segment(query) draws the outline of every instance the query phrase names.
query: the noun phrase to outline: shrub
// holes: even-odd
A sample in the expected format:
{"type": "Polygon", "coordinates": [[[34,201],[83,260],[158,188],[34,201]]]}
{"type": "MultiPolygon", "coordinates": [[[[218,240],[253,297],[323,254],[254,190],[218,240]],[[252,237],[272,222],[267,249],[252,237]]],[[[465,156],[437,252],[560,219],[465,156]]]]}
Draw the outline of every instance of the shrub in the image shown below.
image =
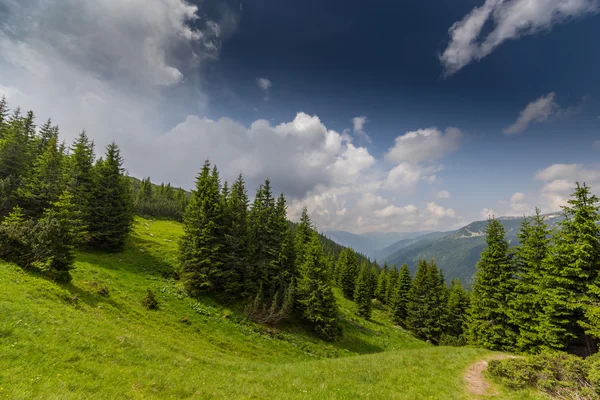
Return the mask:
{"type": "Polygon", "coordinates": [[[499,378],[501,382],[510,388],[515,389],[534,388],[545,392],[556,398],[573,399],[599,399],[597,383],[592,382],[596,374],[592,367],[593,361],[583,359],[576,356],[564,353],[546,353],[540,355],[523,358],[496,360],[490,361],[488,369],[491,375],[499,378]]]}
{"type": "Polygon", "coordinates": [[[159,306],[159,304],[154,293],[151,289],[147,289],[147,293],[142,302],[143,305],[146,310],[158,310],[159,306]]]}

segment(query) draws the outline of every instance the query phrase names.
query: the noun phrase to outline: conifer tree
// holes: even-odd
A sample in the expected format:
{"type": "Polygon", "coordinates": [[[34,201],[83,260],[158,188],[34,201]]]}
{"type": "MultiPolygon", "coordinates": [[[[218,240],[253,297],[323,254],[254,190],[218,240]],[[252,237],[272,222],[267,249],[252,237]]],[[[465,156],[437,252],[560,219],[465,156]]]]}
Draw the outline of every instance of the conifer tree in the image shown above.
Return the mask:
{"type": "Polygon", "coordinates": [[[88,229],[91,246],[111,251],[117,251],[123,248],[133,224],[133,202],[130,184],[124,175],[123,160],[120,155],[119,147],[114,142],[106,147],[105,159],[99,159],[95,167],[96,172],[91,200],[88,229]]]}
{"type": "Polygon", "coordinates": [[[309,217],[307,207],[303,206],[302,212],[301,216],[300,221],[296,227],[295,247],[296,251],[296,266],[298,270],[304,262],[304,257],[305,249],[312,239],[312,235],[313,227],[309,217]]]}
{"type": "Polygon", "coordinates": [[[509,244],[505,238],[505,230],[502,224],[496,219],[490,219],[486,228],[486,242],[487,246],[483,251],[477,266],[471,298],[468,327],[468,335],[470,343],[482,347],[494,350],[510,351],[515,347],[517,333],[510,319],[507,304],[514,289],[515,279],[514,265],[509,254],[509,244]]]}
{"type": "Polygon", "coordinates": [[[51,203],[57,201],[61,194],[65,189],[65,154],[59,149],[58,138],[55,134],[47,140],[45,147],[35,160],[32,167],[26,176],[22,185],[17,192],[18,200],[28,214],[35,218],[39,217],[51,203]]]}
{"type": "Polygon", "coordinates": [[[184,217],[184,232],[179,245],[179,257],[180,263],[179,274],[188,292],[195,296],[202,292],[220,292],[224,286],[224,239],[223,214],[218,173],[215,175],[216,169],[211,172],[209,160],[206,160],[203,167],[196,180],[196,186],[191,198],[184,217]]]}
{"type": "Polygon", "coordinates": [[[90,218],[95,181],[96,180],[94,165],[95,160],[94,143],[88,137],[85,131],[82,131],[71,147],[71,154],[68,161],[68,167],[67,172],[68,180],[67,185],[72,195],[72,200],[76,210],[80,213],[81,218],[87,224],[90,218]]]}
{"type": "Polygon", "coordinates": [[[384,265],[382,269],[379,274],[377,282],[377,287],[375,293],[375,298],[385,304],[386,300],[386,294],[389,270],[388,269],[387,263],[384,262],[384,265]]]}
{"type": "Polygon", "coordinates": [[[359,315],[366,319],[370,319],[371,313],[371,297],[369,285],[370,273],[368,265],[364,265],[360,268],[360,272],[356,281],[355,289],[354,294],[354,300],[357,306],[358,311],[358,315],[359,315]]]}
{"type": "Polygon", "coordinates": [[[340,256],[338,268],[340,279],[340,284],[344,297],[353,300],[356,281],[359,271],[359,262],[356,254],[352,248],[346,248],[340,256]]]}
{"type": "Polygon", "coordinates": [[[407,264],[403,264],[400,270],[398,279],[394,294],[393,309],[394,321],[399,324],[406,326],[406,322],[409,300],[410,302],[410,291],[412,286],[412,282],[409,270],[407,264]]]}
{"type": "Polygon", "coordinates": [[[434,343],[438,342],[444,329],[443,320],[446,311],[440,284],[438,268],[434,262],[429,263],[425,260],[421,260],[418,265],[418,269],[409,294],[409,302],[406,321],[407,327],[418,337],[424,340],[428,340],[434,343]]]}
{"type": "Polygon", "coordinates": [[[376,292],[379,274],[379,268],[377,264],[376,263],[372,263],[370,267],[369,282],[370,297],[375,299],[375,292],[376,292]]]}
{"type": "Polygon", "coordinates": [[[526,352],[537,352],[541,344],[539,326],[542,316],[542,300],[544,296],[543,285],[543,263],[548,254],[548,247],[550,232],[539,209],[536,209],[536,214],[531,218],[524,217],[518,236],[519,244],[515,251],[514,261],[516,265],[516,274],[517,278],[514,291],[510,297],[509,310],[512,322],[519,330],[516,346],[519,351],[526,352]]]}
{"type": "Polygon", "coordinates": [[[341,332],[338,319],[338,310],[334,294],[329,282],[325,257],[316,233],[314,233],[306,249],[298,283],[298,300],[300,307],[302,318],[311,324],[315,332],[321,337],[327,340],[334,340],[341,332]]]}
{"type": "Polygon", "coordinates": [[[398,270],[396,265],[392,265],[389,270],[388,277],[386,284],[385,295],[385,303],[393,309],[394,305],[394,293],[398,282],[399,274],[398,270]]]}
{"type": "Polygon", "coordinates": [[[600,261],[600,236],[598,206],[599,199],[590,193],[589,186],[578,184],[567,206],[563,207],[565,218],[560,224],[560,228],[553,237],[544,266],[544,295],[542,301],[543,313],[539,329],[543,347],[558,349],[567,347],[570,340],[578,339],[590,345],[590,339],[584,335],[583,328],[593,333],[594,322],[586,317],[594,317],[589,311],[586,316],[586,298],[592,283],[597,278],[600,261]]]}
{"type": "Polygon", "coordinates": [[[467,313],[470,302],[470,295],[463,287],[458,279],[453,279],[449,290],[447,306],[447,321],[445,333],[451,337],[457,339],[461,342],[466,324],[467,313]]]}
{"type": "Polygon", "coordinates": [[[231,257],[229,261],[231,264],[231,275],[227,282],[225,290],[236,295],[241,293],[243,289],[243,281],[246,270],[248,257],[248,238],[247,221],[248,197],[243,178],[240,173],[237,180],[232,185],[228,201],[227,209],[226,228],[227,248],[231,257]]]}

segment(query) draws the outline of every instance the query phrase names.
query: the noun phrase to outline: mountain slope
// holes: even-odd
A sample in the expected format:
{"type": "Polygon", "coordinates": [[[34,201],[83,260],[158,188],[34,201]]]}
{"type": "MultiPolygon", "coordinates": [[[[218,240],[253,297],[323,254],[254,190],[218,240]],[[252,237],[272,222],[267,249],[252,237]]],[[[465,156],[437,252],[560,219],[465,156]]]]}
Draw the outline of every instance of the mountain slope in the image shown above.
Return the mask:
{"type": "MultiPolygon", "coordinates": [[[[475,271],[476,264],[480,257],[481,252],[485,247],[485,229],[488,221],[476,221],[464,227],[437,238],[432,234],[422,239],[417,238],[409,244],[399,243],[399,249],[383,259],[389,264],[399,265],[406,262],[414,273],[419,259],[434,259],[442,269],[447,280],[458,278],[468,286],[472,285],[472,278],[475,271]]],[[[518,245],[517,236],[522,221],[521,217],[501,217],[499,219],[506,229],[506,236],[512,246],[518,245]]],[[[561,214],[556,213],[546,215],[546,221],[552,228],[563,218],[561,214]]]]}
{"type": "Polygon", "coordinates": [[[462,373],[469,364],[488,355],[487,351],[469,348],[434,347],[418,340],[392,323],[384,312],[376,309],[371,322],[356,316],[356,304],[342,298],[336,289],[344,333],[338,341],[329,343],[317,339],[295,321],[279,327],[269,327],[250,323],[240,313],[240,305],[219,303],[208,297],[197,300],[187,297],[178,282],[171,278],[177,255],[176,244],[182,230],[180,223],[165,221],[154,221],[138,218],[132,235],[123,253],[82,252],[78,256],[72,284],[57,285],[11,264],[0,263],[0,398],[17,399],[44,398],[60,399],[169,398],[281,398],[303,399],[386,398],[408,399],[431,398],[460,399],[465,397],[462,373]],[[158,294],[159,311],[146,311],[141,303],[148,287],[158,294]]]}
{"type": "Polygon", "coordinates": [[[351,247],[356,251],[372,259],[382,258],[381,250],[401,240],[408,240],[423,235],[429,231],[419,232],[372,232],[359,235],[350,232],[342,231],[325,231],[323,234],[338,243],[346,247],[351,247]]]}

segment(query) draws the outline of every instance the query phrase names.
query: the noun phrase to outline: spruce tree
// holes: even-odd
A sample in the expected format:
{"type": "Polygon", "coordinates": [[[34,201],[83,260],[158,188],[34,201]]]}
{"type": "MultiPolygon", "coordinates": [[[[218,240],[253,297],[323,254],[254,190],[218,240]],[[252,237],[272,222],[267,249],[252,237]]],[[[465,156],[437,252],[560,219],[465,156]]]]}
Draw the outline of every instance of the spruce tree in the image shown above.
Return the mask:
{"type": "Polygon", "coordinates": [[[312,239],[312,235],[313,227],[309,217],[307,207],[303,206],[302,212],[301,216],[300,221],[296,227],[295,239],[296,259],[296,268],[298,269],[304,262],[304,257],[305,249],[312,239]]]}
{"type": "Polygon", "coordinates": [[[565,216],[553,238],[544,264],[543,293],[542,306],[543,312],[539,330],[543,347],[555,349],[562,349],[568,346],[571,340],[576,339],[591,347],[590,339],[584,333],[583,328],[593,333],[594,322],[587,317],[593,317],[589,310],[586,317],[586,300],[590,287],[598,275],[598,265],[600,265],[600,234],[598,208],[598,197],[591,195],[589,187],[578,184],[568,203],[563,209],[565,216]]]}
{"type": "Polygon", "coordinates": [[[418,338],[437,343],[443,331],[443,326],[439,323],[445,312],[445,304],[442,304],[442,300],[440,291],[439,272],[435,263],[429,263],[424,260],[419,260],[417,271],[409,295],[409,302],[406,321],[407,326],[418,338]]]}
{"type": "Polygon", "coordinates": [[[394,300],[393,302],[394,306],[393,311],[394,320],[396,323],[406,327],[406,322],[408,307],[410,299],[410,291],[412,286],[412,282],[409,270],[407,264],[403,264],[400,270],[398,279],[394,293],[394,300]]]}
{"type": "Polygon", "coordinates": [[[394,305],[394,296],[396,287],[398,282],[399,274],[398,270],[396,265],[392,265],[389,270],[388,277],[386,284],[385,295],[385,302],[389,307],[393,309],[394,305]]]}
{"type": "Polygon", "coordinates": [[[94,247],[110,251],[118,251],[123,248],[133,224],[133,202],[130,184],[124,175],[123,160],[120,155],[119,148],[114,142],[107,146],[105,158],[98,160],[95,167],[96,173],[90,205],[88,230],[90,239],[89,244],[94,247]]]}
{"type": "Polygon", "coordinates": [[[179,257],[180,263],[179,272],[181,279],[189,293],[196,296],[202,292],[219,292],[223,290],[224,284],[224,239],[223,214],[218,173],[215,175],[216,169],[211,172],[209,160],[206,160],[203,167],[196,180],[196,185],[184,217],[184,232],[179,245],[179,257]]]}
{"type": "Polygon", "coordinates": [[[225,290],[236,295],[241,293],[243,289],[243,281],[246,270],[248,257],[248,232],[247,225],[248,197],[243,178],[240,173],[237,180],[232,185],[228,201],[227,210],[226,226],[225,230],[227,239],[227,246],[230,256],[229,262],[231,263],[231,275],[227,282],[225,290]]]}
{"type": "Polygon", "coordinates": [[[519,244],[516,248],[514,259],[516,266],[516,274],[517,278],[514,291],[510,297],[509,310],[512,322],[519,330],[516,347],[521,352],[537,352],[541,344],[539,327],[542,316],[542,300],[545,295],[543,288],[543,263],[548,254],[548,247],[550,232],[539,209],[536,209],[536,215],[531,218],[524,217],[518,236],[519,244]]]}
{"type": "Polygon", "coordinates": [[[334,340],[341,332],[338,318],[338,309],[334,294],[329,282],[325,257],[316,233],[314,233],[306,249],[304,257],[304,262],[300,270],[300,274],[298,284],[298,301],[303,319],[310,323],[314,331],[321,337],[327,340],[334,340]]]}
{"type": "Polygon", "coordinates": [[[88,137],[85,131],[82,131],[71,147],[71,155],[69,156],[67,172],[67,185],[69,190],[72,195],[72,200],[76,210],[80,213],[81,218],[87,224],[90,218],[93,196],[95,180],[95,173],[94,164],[95,160],[94,143],[88,137]]]}
{"type": "Polygon", "coordinates": [[[510,351],[514,348],[516,341],[516,330],[509,317],[508,303],[515,284],[515,268],[509,252],[509,244],[505,237],[505,230],[502,224],[497,219],[490,219],[485,231],[487,247],[483,251],[477,266],[471,299],[468,327],[468,336],[471,344],[493,350],[510,351]]]}
{"type": "Polygon", "coordinates": [[[377,282],[377,287],[375,291],[375,298],[385,304],[386,302],[386,293],[388,284],[389,274],[387,263],[384,262],[384,265],[382,269],[379,274],[377,282]]]}
{"type": "Polygon", "coordinates": [[[17,192],[18,200],[27,213],[34,218],[41,216],[45,209],[49,207],[51,203],[57,201],[61,194],[65,189],[65,154],[59,149],[58,138],[55,134],[54,136],[50,137],[42,151],[35,160],[32,167],[29,172],[25,177],[22,185],[17,192]]]}
{"type": "Polygon", "coordinates": [[[340,284],[344,297],[353,300],[356,281],[359,271],[359,262],[356,254],[352,248],[347,248],[341,253],[338,267],[340,278],[340,284]]]}
{"type": "Polygon", "coordinates": [[[454,343],[461,343],[467,320],[467,313],[470,303],[470,295],[463,287],[458,279],[453,279],[449,291],[447,305],[447,322],[445,332],[446,334],[455,339],[454,343]]]}
{"type": "Polygon", "coordinates": [[[356,281],[355,289],[354,294],[354,300],[357,306],[358,311],[358,315],[366,319],[370,319],[371,313],[371,291],[369,287],[370,273],[368,265],[363,265],[360,270],[360,272],[356,281]]]}

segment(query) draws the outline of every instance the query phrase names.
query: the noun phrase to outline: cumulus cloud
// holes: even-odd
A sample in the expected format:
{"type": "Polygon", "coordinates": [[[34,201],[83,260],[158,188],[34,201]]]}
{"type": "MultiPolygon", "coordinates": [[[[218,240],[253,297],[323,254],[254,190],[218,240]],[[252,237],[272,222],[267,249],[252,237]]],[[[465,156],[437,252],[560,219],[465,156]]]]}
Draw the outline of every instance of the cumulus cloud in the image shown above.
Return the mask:
{"type": "Polygon", "coordinates": [[[447,199],[451,197],[450,192],[446,190],[442,190],[438,192],[436,196],[439,199],[447,199]]]}
{"type": "Polygon", "coordinates": [[[461,20],[454,23],[449,30],[450,41],[447,47],[439,57],[444,69],[444,74],[448,77],[470,63],[481,59],[492,53],[495,49],[507,40],[514,39],[527,35],[531,35],[543,31],[549,31],[554,25],[565,22],[571,19],[598,12],[599,4],[597,0],[486,0],[482,6],[474,8],[461,20]],[[489,23],[492,27],[488,34],[484,33],[484,29],[489,23]]]}
{"type": "Polygon", "coordinates": [[[535,173],[534,178],[543,183],[540,193],[540,206],[544,212],[550,212],[559,211],[567,202],[575,187],[576,182],[585,183],[592,188],[594,193],[598,193],[600,188],[600,170],[596,169],[590,169],[581,164],[554,164],[535,173]]]}
{"type": "MultiPolygon", "coordinates": [[[[196,174],[205,158],[218,165],[223,179],[233,180],[242,171],[251,193],[268,176],[276,191],[283,191],[289,199],[289,217],[298,216],[304,204],[308,206],[314,221],[321,229],[344,229],[357,232],[380,230],[414,230],[448,226],[456,222],[455,211],[432,204],[406,202],[402,196],[404,189],[413,187],[421,180],[434,181],[441,168],[437,162],[460,144],[460,131],[407,134],[401,143],[408,153],[396,145],[390,156],[391,166],[380,165],[365,147],[352,142],[350,136],[330,129],[315,115],[299,113],[281,124],[259,119],[247,125],[229,118],[205,119],[208,99],[202,88],[202,70],[206,62],[217,60],[223,39],[235,29],[236,16],[227,11],[211,20],[196,6],[183,0],[100,0],[92,2],[73,0],[30,0],[23,2],[0,0],[0,93],[7,94],[10,105],[34,110],[41,121],[50,116],[61,128],[61,136],[69,143],[84,127],[96,141],[98,152],[113,139],[120,145],[130,175],[150,178],[191,189],[196,174]]],[[[368,119],[359,117],[351,122],[356,133],[363,132],[368,119]]],[[[270,90],[271,83],[256,81],[261,90],[270,90]]]]}
{"type": "Polygon", "coordinates": [[[399,163],[406,162],[417,163],[425,161],[435,161],[456,150],[460,147],[463,135],[459,129],[451,127],[446,129],[444,133],[435,128],[420,129],[415,131],[408,132],[403,135],[399,136],[395,139],[395,145],[389,149],[385,156],[386,160],[393,163],[399,163]]]}
{"type": "Polygon", "coordinates": [[[480,213],[480,217],[483,219],[495,218],[499,215],[492,209],[488,208],[484,208],[480,213]]]}
{"type": "Polygon", "coordinates": [[[271,86],[272,88],[272,83],[269,79],[265,78],[257,78],[256,81],[258,86],[265,94],[264,100],[267,101],[269,100],[269,93],[271,86]]]}

